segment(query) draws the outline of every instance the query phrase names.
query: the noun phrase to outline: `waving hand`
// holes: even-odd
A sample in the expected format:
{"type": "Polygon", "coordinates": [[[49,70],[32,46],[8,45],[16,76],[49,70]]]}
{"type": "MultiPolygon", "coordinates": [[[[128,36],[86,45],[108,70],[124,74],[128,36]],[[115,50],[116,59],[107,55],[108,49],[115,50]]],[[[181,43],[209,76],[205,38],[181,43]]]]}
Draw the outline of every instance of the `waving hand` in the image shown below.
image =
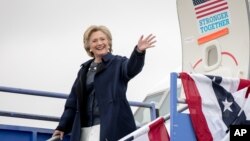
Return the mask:
{"type": "Polygon", "coordinates": [[[144,51],[149,48],[155,47],[156,40],[155,39],[155,35],[154,37],[151,33],[150,35],[148,35],[145,39],[143,35],[141,36],[138,42],[137,47],[138,51],[142,51],[140,52],[144,51]]]}

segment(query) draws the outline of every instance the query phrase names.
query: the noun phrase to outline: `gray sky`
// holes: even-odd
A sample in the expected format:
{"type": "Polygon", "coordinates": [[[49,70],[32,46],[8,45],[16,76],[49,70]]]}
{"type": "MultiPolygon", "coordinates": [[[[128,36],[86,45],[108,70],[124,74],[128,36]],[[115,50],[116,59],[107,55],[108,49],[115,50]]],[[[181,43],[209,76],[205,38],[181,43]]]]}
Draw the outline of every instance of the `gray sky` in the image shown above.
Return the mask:
{"type": "MultiPolygon", "coordinates": [[[[87,0],[0,0],[0,67],[0,86],[5,86],[54,92],[69,93],[72,85],[80,66],[80,64],[90,59],[83,48],[82,39],[82,35],[85,29],[92,24],[99,25],[104,25],[110,28],[113,38],[113,54],[116,54],[129,57],[140,36],[152,33],[156,36],[157,42],[155,48],[147,50],[145,67],[140,74],[130,81],[127,93],[128,100],[137,101],[142,101],[147,94],[156,91],[169,87],[169,76],[171,72],[180,70],[181,62],[181,43],[178,19],[175,0],[87,0]]],[[[45,100],[42,104],[40,98],[29,98],[22,96],[10,96],[10,94],[0,93],[0,109],[6,110],[27,109],[35,113],[36,108],[30,109],[28,103],[40,103],[40,105],[47,105],[40,111],[54,115],[61,114],[63,101],[53,105],[54,101],[45,100]],[[16,100],[15,105],[9,104],[16,100]],[[51,107],[50,102],[54,108],[50,112],[51,107]]]]}

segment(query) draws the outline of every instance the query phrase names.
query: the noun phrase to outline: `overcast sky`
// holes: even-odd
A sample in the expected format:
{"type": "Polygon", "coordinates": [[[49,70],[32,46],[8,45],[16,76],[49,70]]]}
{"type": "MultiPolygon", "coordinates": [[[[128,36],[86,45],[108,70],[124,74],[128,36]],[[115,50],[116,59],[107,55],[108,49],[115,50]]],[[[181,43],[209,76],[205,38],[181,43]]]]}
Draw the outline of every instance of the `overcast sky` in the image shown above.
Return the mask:
{"type": "MultiPolygon", "coordinates": [[[[169,76],[171,72],[180,70],[181,62],[181,43],[179,26],[175,0],[76,0],[0,0],[0,86],[4,86],[64,93],[68,94],[81,64],[91,58],[84,52],[82,41],[82,35],[86,28],[93,24],[96,25],[106,25],[110,30],[113,37],[113,54],[116,54],[129,57],[140,36],[152,33],[156,36],[157,43],[155,48],[147,50],[145,66],[142,72],[129,83],[127,94],[128,100],[135,101],[142,101],[145,97],[149,93],[169,87],[169,76]]],[[[33,112],[37,112],[37,108],[30,109],[29,103],[37,104],[37,106],[46,105],[39,113],[48,113],[52,115],[56,115],[61,114],[64,102],[57,102],[46,100],[41,104],[41,98],[33,97],[32,99],[22,96],[13,96],[10,94],[0,93],[0,110],[5,110],[28,109],[33,112]],[[50,103],[55,103],[52,109],[50,103]]]]}

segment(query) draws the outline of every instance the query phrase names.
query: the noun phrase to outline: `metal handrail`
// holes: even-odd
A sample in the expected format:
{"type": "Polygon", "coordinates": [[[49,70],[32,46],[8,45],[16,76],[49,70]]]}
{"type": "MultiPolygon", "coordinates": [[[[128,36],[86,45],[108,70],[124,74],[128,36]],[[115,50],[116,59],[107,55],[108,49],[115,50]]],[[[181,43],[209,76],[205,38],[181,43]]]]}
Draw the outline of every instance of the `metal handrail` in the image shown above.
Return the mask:
{"type": "Polygon", "coordinates": [[[0,86],[0,91],[5,92],[11,93],[22,94],[26,95],[41,96],[45,97],[58,98],[66,99],[69,96],[66,94],[62,93],[50,92],[44,91],[32,90],[28,89],[16,88],[10,87],[0,86]]]}
{"type": "Polygon", "coordinates": [[[37,120],[50,121],[58,122],[60,119],[59,117],[49,116],[39,115],[31,114],[16,112],[4,111],[0,110],[0,114],[1,116],[10,117],[22,118],[29,119],[37,120]]]}
{"type": "MultiPolygon", "coordinates": [[[[56,98],[67,99],[68,95],[63,93],[50,92],[44,91],[32,90],[28,89],[16,88],[10,87],[0,86],[0,91],[5,92],[19,94],[36,96],[40,96],[47,97],[56,98]]],[[[21,118],[32,119],[40,120],[53,121],[59,121],[60,118],[58,117],[47,116],[30,114],[16,112],[2,111],[0,109],[0,116],[4,116],[21,118]]],[[[134,106],[141,107],[150,108],[151,118],[151,120],[153,120],[157,118],[157,110],[154,103],[145,103],[141,102],[129,101],[130,106],[134,106]]]]}
{"type": "Polygon", "coordinates": [[[60,141],[60,137],[58,136],[54,136],[52,137],[45,141],[60,141]]]}

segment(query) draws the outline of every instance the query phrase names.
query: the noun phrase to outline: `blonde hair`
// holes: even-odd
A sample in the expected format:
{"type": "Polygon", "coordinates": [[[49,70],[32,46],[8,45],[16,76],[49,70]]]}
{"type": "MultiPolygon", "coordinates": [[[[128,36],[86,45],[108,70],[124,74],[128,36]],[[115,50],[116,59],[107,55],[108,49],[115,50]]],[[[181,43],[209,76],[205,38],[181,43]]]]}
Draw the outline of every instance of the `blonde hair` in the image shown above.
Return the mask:
{"type": "Polygon", "coordinates": [[[91,52],[90,51],[89,41],[90,37],[94,31],[95,32],[100,31],[104,33],[107,37],[109,44],[109,51],[112,52],[112,37],[111,33],[107,27],[105,26],[101,26],[103,25],[99,26],[93,25],[88,28],[87,29],[84,33],[83,35],[83,39],[84,47],[87,53],[90,57],[94,57],[94,54],[91,52]]]}

